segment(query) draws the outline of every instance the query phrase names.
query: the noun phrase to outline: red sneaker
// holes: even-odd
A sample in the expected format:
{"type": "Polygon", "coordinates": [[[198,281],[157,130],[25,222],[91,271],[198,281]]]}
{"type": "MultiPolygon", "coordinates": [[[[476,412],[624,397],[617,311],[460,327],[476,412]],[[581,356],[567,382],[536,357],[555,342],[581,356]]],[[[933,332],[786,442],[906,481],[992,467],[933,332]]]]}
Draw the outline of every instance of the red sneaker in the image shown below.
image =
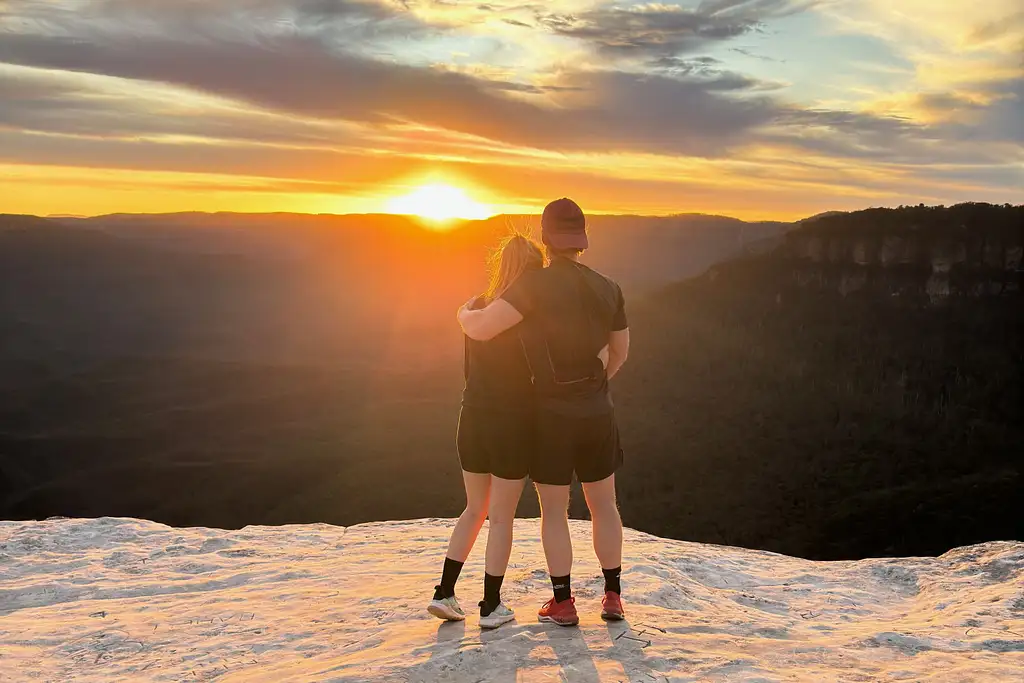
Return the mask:
{"type": "Polygon", "coordinates": [[[611,591],[607,591],[602,601],[602,610],[601,617],[606,620],[613,621],[620,621],[625,619],[624,611],[620,595],[611,591]]]}
{"type": "Polygon", "coordinates": [[[546,602],[538,612],[538,617],[540,622],[553,623],[562,626],[576,626],[579,622],[579,618],[574,603],[576,598],[571,598],[561,602],[557,602],[552,598],[546,602]]]}

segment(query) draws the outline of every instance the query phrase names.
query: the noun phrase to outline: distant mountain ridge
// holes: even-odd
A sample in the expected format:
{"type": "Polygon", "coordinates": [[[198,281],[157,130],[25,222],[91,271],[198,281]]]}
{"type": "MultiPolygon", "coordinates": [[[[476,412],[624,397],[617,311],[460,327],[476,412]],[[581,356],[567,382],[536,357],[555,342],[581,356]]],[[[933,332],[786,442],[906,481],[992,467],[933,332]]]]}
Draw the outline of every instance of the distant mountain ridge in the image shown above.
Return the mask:
{"type": "Polygon", "coordinates": [[[835,216],[844,215],[851,212],[839,211],[826,211],[805,218],[800,220],[796,221],[797,225],[807,224],[825,218],[830,218],[835,216]]]}
{"type": "MultiPolygon", "coordinates": [[[[510,229],[538,232],[539,216],[501,215],[482,221],[454,221],[442,231],[415,217],[380,214],[281,214],[191,213],[133,215],[121,214],[71,221],[67,224],[102,230],[118,236],[149,241],[161,247],[180,250],[240,253],[262,256],[307,258],[323,254],[323,249],[402,250],[401,236],[405,234],[413,245],[424,241],[424,237],[409,234],[424,231],[455,247],[475,248],[481,252],[491,247],[510,229]],[[388,234],[388,242],[382,245],[380,232],[388,234]]],[[[785,233],[792,225],[778,222],[749,223],[728,217],[693,214],[661,217],[601,214],[588,217],[595,238],[586,258],[590,264],[631,286],[646,290],[697,274],[715,262],[744,251],[745,245],[785,233]]]]}
{"type": "MultiPolygon", "coordinates": [[[[528,219],[501,217],[479,222],[461,222],[448,231],[431,230],[415,218],[388,215],[220,214],[187,213],[156,215],[115,215],[83,220],[0,215],[0,286],[12,295],[0,303],[6,350],[42,348],[103,355],[131,353],[187,353],[213,358],[303,362],[318,361],[336,347],[370,354],[362,327],[374,324],[386,303],[393,321],[409,334],[436,338],[445,328],[448,353],[457,353],[456,332],[450,325],[450,311],[485,284],[485,258],[513,223],[528,229],[528,219]]],[[[620,281],[630,297],[702,272],[712,264],[741,251],[745,244],[785,230],[785,224],[747,224],[734,219],[698,217],[693,219],[596,216],[592,221],[595,237],[586,262],[620,281]]]]}

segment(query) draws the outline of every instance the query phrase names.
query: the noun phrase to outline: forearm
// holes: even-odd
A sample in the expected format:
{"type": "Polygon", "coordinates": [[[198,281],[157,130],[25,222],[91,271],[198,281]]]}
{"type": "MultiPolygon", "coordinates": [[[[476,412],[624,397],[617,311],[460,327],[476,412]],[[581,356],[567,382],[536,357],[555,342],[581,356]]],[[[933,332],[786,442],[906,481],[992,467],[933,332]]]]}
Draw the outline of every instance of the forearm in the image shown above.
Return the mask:
{"type": "Polygon", "coordinates": [[[627,360],[627,354],[620,354],[610,350],[608,361],[607,370],[606,370],[608,379],[612,379],[619,371],[627,360]]]}
{"type": "Polygon", "coordinates": [[[609,348],[609,360],[607,370],[609,379],[618,373],[628,357],[630,345],[630,337],[628,328],[611,332],[608,348],[609,348]]]}
{"type": "Polygon", "coordinates": [[[506,302],[499,299],[483,309],[471,309],[468,304],[459,310],[458,317],[461,326],[465,334],[472,339],[479,341],[488,341],[522,321],[523,317],[516,309],[506,302]]]}

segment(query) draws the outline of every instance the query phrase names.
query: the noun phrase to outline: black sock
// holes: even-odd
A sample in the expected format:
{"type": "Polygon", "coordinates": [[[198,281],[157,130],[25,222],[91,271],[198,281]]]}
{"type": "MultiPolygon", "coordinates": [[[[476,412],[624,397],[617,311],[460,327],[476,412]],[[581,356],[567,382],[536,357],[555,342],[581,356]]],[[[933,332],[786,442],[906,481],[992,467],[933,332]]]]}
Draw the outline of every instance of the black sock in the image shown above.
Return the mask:
{"type": "Polygon", "coordinates": [[[440,585],[436,586],[434,598],[438,600],[454,596],[455,594],[455,585],[458,579],[464,563],[456,561],[446,557],[444,563],[442,576],[440,585]]]}
{"type": "Polygon", "coordinates": [[[484,584],[484,598],[480,605],[481,610],[480,615],[486,617],[501,603],[500,592],[504,576],[505,575],[495,576],[485,573],[484,584]]]}
{"type": "Polygon", "coordinates": [[[555,601],[559,603],[569,599],[571,596],[571,585],[570,575],[558,577],[550,576],[553,589],[555,601]]]}
{"type": "Polygon", "coordinates": [[[605,592],[613,592],[617,594],[621,594],[621,586],[620,582],[621,566],[614,569],[602,569],[605,581],[605,592]]]}

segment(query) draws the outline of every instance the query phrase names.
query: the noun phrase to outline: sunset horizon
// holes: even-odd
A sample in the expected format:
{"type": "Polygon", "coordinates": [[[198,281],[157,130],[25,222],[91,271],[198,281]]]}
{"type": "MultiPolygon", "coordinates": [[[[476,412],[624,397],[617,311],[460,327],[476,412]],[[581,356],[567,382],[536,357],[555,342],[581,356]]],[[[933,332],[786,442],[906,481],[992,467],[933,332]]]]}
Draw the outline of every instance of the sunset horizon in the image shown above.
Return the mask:
{"type": "MultiPolygon", "coordinates": [[[[188,210],[137,212],[119,211],[95,214],[82,214],[66,213],[40,214],[22,213],[21,215],[50,219],[94,220],[112,216],[158,216],[191,215],[213,216],[222,215],[252,216],[271,215],[287,215],[336,218],[359,217],[378,217],[403,218],[421,222],[428,228],[433,224],[449,225],[486,222],[504,218],[540,218],[543,207],[539,207],[534,210],[499,212],[477,218],[468,218],[456,216],[437,218],[421,214],[386,211],[346,212],[276,211],[242,211],[230,210],[218,211],[188,210]]],[[[589,211],[587,215],[595,217],[620,217],[668,219],[682,217],[702,217],[738,220],[747,223],[798,223],[821,215],[854,213],[876,209],[897,209],[904,205],[888,206],[863,206],[858,209],[842,210],[828,210],[812,214],[796,214],[792,217],[779,217],[759,215],[756,211],[746,217],[723,212],[676,211],[664,213],[646,213],[622,211],[589,211]]],[[[1018,203],[1005,202],[996,206],[1018,206],[1018,203]]],[[[967,201],[956,205],[978,203],[967,201]]]]}

